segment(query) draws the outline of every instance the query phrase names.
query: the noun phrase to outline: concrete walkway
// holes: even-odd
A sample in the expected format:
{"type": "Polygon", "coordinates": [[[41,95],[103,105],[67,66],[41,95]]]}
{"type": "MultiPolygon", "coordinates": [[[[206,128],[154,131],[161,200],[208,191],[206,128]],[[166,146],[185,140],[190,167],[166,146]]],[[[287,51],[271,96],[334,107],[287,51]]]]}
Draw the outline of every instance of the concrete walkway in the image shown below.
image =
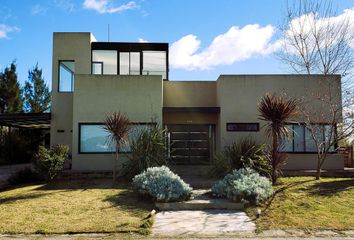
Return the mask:
{"type": "Polygon", "coordinates": [[[255,225],[245,213],[240,211],[218,210],[190,211],[184,210],[182,211],[163,211],[156,214],[154,220],[154,224],[152,228],[152,234],[155,235],[167,236],[188,235],[208,235],[233,234],[242,232],[245,233],[253,233],[256,229],[255,225]]]}

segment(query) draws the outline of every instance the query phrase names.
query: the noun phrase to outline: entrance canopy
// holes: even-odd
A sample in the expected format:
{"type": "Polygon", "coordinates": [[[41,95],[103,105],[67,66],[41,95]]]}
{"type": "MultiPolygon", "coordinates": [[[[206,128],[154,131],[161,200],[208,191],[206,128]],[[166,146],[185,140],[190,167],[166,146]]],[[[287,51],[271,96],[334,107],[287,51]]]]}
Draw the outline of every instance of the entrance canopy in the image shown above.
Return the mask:
{"type": "Polygon", "coordinates": [[[49,129],[50,127],[51,117],[51,113],[14,113],[12,114],[0,114],[0,126],[3,126],[19,128],[27,128],[32,129],[36,128],[41,129],[49,129]]]}

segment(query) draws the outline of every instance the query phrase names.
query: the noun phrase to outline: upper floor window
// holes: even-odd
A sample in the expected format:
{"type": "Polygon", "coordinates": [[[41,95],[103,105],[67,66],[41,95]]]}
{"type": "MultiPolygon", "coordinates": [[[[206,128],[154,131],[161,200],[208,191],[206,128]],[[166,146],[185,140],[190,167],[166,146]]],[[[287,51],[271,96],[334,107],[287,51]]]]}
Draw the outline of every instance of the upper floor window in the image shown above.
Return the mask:
{"type": "Polygon", "coordinates": [[[117,51],[111,50],[93,50],[92,53],[92,74],[117,74],[117,51]]]}
{"type": "Polygon", "coordinates": [[[140,75],[140,52],[120,52],[120,57],[119,66],[120,66],[119,70],[119,74],[122,75],[140,75]]]}
{"type": "Polygon", "coordinates": [[[166,79],[166,70],[167,72],[166,65],[166,52],[164,51],[143,51],[143,72],[142,70],[143,75],[162,75],[162,79],[166,79]]]}
{"type": "Polygon", "coordinates": [[[74,79],[75,65],[75,61],[69,60],[71,61],[59,61],[59,88],[58,86],[59,92],[73,92],[74,88],[74,79]]]}
{"type": "Polygon", "coordinates": [[[133,75],[160,75],[164,80],[168,79],[168,43],[132,43],[110,42],[94,42],[91,44],[92,54],[92,74],[133,75]]]}

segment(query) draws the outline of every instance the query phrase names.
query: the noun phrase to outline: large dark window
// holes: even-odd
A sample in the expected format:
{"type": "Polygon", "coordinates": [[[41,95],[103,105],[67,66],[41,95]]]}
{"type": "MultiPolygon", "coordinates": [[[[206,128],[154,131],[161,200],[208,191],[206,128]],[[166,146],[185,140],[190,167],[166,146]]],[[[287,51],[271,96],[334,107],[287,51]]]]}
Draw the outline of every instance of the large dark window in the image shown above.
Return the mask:
{"type": "MultiPolygon", "coordinates": [[[[288,139],[284,139],[283,145],[281,148],[282,151],[289,152],[307,152],[312,153],[317,152],[317,148],[316,143],[313,138],[309,129],[305,125],[301,124],[290,124],[287,126],[292,136],[288,139]]],[[[326,143],[333,141],[335,132],[333,127],[330,125],[322,124],[318,124],[313,127],[316,138],[324,147],[326,143]],[[332,139],[331,141],[329,140],[330,136],[332,139]]],[[[334,151],[336,147],[331,146],[330,151],[334,151]]]]}
{"type": "Polygon", "coordinates": [[[130,75],[158,75],[162,76],[162,79],[168,79],[168,43],[132,43],[102,42],[92,42],[92,74],[107,74],[130,75]]]}
{"type": "MultiPolygon", "coordinates": [[[[104,125],[100,123],[80,123],[79,126],[79,153],[111,153],[115,152],[115,146],[109,142],[109,134],[103,127],[104,125]]],[[[151,126],[150,124],[132,124],[128,134],[128,138],[126,142],[120,147],[119,152],[124,153],[129,153],[131,150],[129,142],[130,141],[137,138],[142,129],[151,126]]]]}
{"type": "Polygon", "coordinates": [[[259,131],[259,123],[227,123],[226,127],[227,131],[232,131],[241,132],[245,131],[246,132],[250,132],[259,131]]]}
{"type": "Polygon", "coordinates": [[[75,62],[73,61],[59,61],[59,88],[58,86],[59,92],[73,92],[74,88],[74,78],[75,66],[75,62]]]}

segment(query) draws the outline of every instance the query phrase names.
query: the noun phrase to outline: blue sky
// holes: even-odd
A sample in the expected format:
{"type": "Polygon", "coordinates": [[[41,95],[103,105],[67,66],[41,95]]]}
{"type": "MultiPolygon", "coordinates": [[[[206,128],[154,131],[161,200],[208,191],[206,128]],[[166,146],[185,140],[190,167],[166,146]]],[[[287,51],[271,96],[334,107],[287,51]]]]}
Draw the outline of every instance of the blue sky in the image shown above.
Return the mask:
{"type": "MultiPolygon", "coordinates": [[[[15,59],[18,66],[19,78],[22,85],[27,78],[29,69],[37,63],[43,69],[45,79],[50,86],[51,78],[52,36],[53,32],[69,32],[74,31],[92,32],[98,41],[107,41],[107,25],[110,24],[110,41],[130,41],[168,42],[170,46],[170,80],[215,80],[220,74],[285,73],[289,72],[277,59],[274,54],[274,45],[279,35],[277,29],[283,18],[286,0],[249,0],[245,1],[229,0],[79,0],[0,0],[0,66],[1,70],[15,59]]],[[[338,8],[338,15],[346,9],[354,8],[354,0],[338,0],[333,2],[338,8]]]]}

